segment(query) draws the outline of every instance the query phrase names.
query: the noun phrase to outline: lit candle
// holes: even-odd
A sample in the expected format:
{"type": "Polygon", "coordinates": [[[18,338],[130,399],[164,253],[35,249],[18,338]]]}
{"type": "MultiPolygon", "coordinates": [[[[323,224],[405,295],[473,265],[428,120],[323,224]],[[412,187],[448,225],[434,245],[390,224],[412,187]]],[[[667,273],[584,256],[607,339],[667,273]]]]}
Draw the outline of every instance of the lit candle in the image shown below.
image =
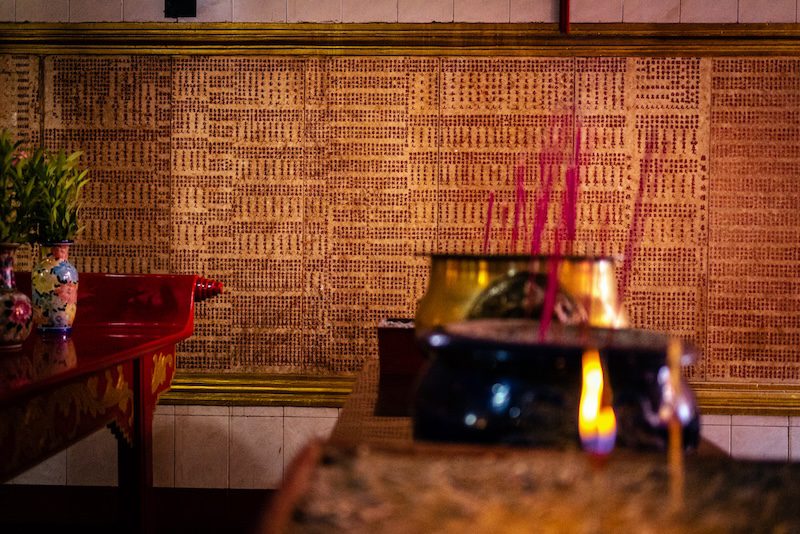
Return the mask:
{"type": "Polygon", "coordinates": [[[603,456],[608,455],[613,449],[616,438],[616,418],[612,407],[603,401],[610,398],[608,391],[604,391],[604,375],[598,351],[591,347],[584,352],[582,362],[582,388],[579,409],[579,433],[583,449],[593,454],[603,456]]]}

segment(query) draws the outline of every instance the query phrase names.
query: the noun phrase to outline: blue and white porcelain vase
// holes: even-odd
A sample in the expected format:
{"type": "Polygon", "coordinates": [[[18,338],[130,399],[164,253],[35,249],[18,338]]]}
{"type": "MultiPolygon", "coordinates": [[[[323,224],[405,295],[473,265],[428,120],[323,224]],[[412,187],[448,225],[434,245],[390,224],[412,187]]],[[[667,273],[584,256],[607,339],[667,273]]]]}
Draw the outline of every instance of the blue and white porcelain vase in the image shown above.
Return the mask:
{"type": "Polygon", "coordinates": [[[68,261],[68,253],[71,240],[57,243],[48,243],[41,246],[39,261],[34,266],[32,272],[32,296],[34,315],[34,320],[40,332],[49,332],[66,333],[71,332],[73,322],[76,314],[78,289],[78,273],[75,267],[68,261]]]}
{"type": "Polygon", "coordinates": [[[11,350],[19,348],[31,332],[33,315],[31,301],[26,295],[17,290],[14,275],[14,254],[19,245],[11,243],[0,243],[0,350],[11,350]]]}

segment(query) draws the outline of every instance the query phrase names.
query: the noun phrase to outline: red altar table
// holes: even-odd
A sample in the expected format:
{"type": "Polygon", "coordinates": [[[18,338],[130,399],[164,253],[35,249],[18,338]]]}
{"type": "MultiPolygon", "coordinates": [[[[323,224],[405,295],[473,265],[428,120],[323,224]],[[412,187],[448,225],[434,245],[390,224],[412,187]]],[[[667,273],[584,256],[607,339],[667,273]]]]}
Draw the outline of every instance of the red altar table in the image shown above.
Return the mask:
{"type": "MultiPolygon", "coordinates": [[[[152,415],[159,396],[169,389],[175,370],[175,344],[192,335],[194,303],[222,292],[221,284],[193,275],[124,275],[81,273],[80,278],[77,314],[71,336],[32,334],[20,350],[0,352],[0,481],[5,481],[106,425],[117,435],[120,496],[126,516],[122,522],[135,530],[148,530],[149,490],[152,485],[152,415]]],[[[17,273],[17,283],[20,290],[30,294],[30,274],[17,273]]]]}

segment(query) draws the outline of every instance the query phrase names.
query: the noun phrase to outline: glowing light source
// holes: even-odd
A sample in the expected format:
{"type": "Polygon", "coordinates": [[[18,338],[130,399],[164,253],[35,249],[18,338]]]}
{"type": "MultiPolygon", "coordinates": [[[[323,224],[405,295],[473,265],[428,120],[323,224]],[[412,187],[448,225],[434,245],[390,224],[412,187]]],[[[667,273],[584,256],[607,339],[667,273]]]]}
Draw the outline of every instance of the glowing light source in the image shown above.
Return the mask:
{"type": "Polygon", "coordinates": [[[610,453],[613,449],[616,437],[616,418],[609,401],[610,397],[609,391],[604,382],[604,375],[598,351],[594,349],[588,349],[583,353],[582,366],[582,386],[579,410],[579,433],[582,445],[585,450],[594,454],[604,455],[610,453]]]}
{"type": "Polygon", "coordinates": [[[510,395],[511,389],[507,384],[497,383],[492,386],[491,408],[495,413],[503,413],[508,407],[511,399],[510,395]]]}

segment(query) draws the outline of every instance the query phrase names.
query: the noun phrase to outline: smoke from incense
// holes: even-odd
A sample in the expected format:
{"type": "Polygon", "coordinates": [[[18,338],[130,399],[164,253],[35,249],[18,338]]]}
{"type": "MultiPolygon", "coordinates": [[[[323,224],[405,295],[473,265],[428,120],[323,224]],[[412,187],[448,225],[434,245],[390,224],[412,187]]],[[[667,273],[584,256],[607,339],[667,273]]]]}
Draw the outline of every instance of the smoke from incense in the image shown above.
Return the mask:
{"type": "Polygon", "coordinates": [[[522,218],[522,225],[523,233],[527,225],[526,206],[527,197],[524,186],[524,174],[525,170],[524,166],[520,164],[515,168],[516,187],[514,211],[514,219],[511,240],[511,252],[515,253],[517,249],[517,241],[519,237],[520,227],[520,218],[522,218]]]}
{"type": "Polygon", "coordinates": [[[566,174],[566,188],[563,209],[563,215],[565,223],[567,244],[570,253],[576,236],[577,207],[580,169],[579,165],[580,155],[581,131],[579,125],[576,131],[575,144],[572,163],[566,174]]]}
{"type": "Polygon", "coordinates": [[[554,252],[548,262],[547,284],[546,289],[539,326],[539,340],[543,341],[548,330],[551,322],[555,306],[558,286],[558,272],[560,260],[559,254],[560,252],[560,240],[556,231],[554,243],[554,252]]]}
{"type": "Polygon", "coordinates": [[[542,182],[542,189],[538,198],[535,206],[531,248],[531,254],[536,255],[541,254],[542,237],[546,221],[549,204],[549,199],[554,175],[552,166],[544,164],[546,160],[544,152],[540,156],[540,175],[542,182]]]}
{"type": "MultiPolygon", "coordinates": [[[[580,138],[580,129],[578,128],[575,136],[573,158],[565,175],[565,190],[562,203],[561,219],[554,236],[553,258],[549,261],[547,284],[540,323],[539,338],[543,340],[552,319],[558,287],[558,273],[561,251],[560,230],[563,225],[568,251],[571,252],[576,232],[577,204],[579,177],[580,138]]],[[[546,213],[546,203],[543,209],[546,213]]]]}
{"type": "Polygon", "coordinates": [[[646,142],[641,169],[638,188],[634,202],[634,208],[624,253],[622,270],[618,286],[618,300],[621,305],[624,301],[629,282],[636,247],[643,231],[641,227],[643,223],[642,218],[642,201],[646,182],[649,174],[652,170],[652,162],[653,140],[648,138],[646,142]]]}

